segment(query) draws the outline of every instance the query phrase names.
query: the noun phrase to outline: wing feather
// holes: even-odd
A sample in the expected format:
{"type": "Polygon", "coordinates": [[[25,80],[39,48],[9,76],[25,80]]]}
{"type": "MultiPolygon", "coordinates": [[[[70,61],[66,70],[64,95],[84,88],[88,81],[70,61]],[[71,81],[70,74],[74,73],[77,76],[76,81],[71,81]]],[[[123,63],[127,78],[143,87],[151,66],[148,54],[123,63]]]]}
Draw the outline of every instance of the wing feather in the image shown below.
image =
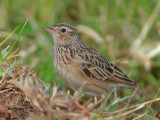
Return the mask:
{"type": "Polygon", "coordinates": [[[84,54],[83,56],[83,54],[79,55],[77,53],[77,58],[80,65],[81,65],[82,69],[84,69],[88,72],[86,73],[85,71],[86,76],[90,77],[88,78],[93,78],[101,80],[106,81],[113,83],[120,84],[118,83],[123,84],[134,85],[136,86],[137,84],[126,75],[117,67],[112,64],[108,59],[96,51],[92,49],[87,49],[89,50],[84,52],[89,54],[88,55],[84,54]]]}

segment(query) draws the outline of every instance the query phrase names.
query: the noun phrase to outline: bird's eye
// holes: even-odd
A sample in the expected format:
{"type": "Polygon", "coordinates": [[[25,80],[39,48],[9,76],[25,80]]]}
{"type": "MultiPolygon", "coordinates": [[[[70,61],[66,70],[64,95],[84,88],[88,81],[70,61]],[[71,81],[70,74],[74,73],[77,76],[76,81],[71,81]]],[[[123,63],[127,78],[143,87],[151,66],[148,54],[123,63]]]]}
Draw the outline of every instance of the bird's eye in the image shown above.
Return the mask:
{"type": "Polygon", "coordinates": [[[63,32],[66,32],[66,29],[64,28],[62,28],[61,31],[61,32],[65,33],[63,32]]]}

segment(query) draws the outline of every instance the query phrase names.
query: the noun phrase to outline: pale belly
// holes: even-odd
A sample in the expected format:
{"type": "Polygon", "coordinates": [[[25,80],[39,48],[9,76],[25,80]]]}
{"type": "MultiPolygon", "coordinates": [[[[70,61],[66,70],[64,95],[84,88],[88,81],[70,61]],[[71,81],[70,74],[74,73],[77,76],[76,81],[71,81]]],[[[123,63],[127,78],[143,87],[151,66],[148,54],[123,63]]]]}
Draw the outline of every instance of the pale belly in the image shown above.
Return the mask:
{"type": "Polygon", "coordinates": [[[72,63],[70,64],[64,65],[66,64],[62,64],[58,63],[60,64],[55,64],[56,69],[57,73],[68,87],[69,87],[76,91],[77,90],[84,84],[83,89],[83,93],[93,96],[103,96],[108,90],[106,89],[110,89],[111,86],[109,86],[103,81],[95,80],[96,79],[91,79],[87,78],[81,69],[74,65],[76,64],[72,63]],[[107,86],[110,88],[105,87],[107,86]]]}
{"type": "Polygon", "coordinates": [[[61,66],[57,65],[56,68],[57,73],[68,87],[72,88],[74,90],[78,90],[83,83],[84,81],[85,83],[85,80],[79,79],[77,75],[76,77],[73,70],[72,71],[72,66],[70,65],[65,66],[59,65],[61,66]]]}

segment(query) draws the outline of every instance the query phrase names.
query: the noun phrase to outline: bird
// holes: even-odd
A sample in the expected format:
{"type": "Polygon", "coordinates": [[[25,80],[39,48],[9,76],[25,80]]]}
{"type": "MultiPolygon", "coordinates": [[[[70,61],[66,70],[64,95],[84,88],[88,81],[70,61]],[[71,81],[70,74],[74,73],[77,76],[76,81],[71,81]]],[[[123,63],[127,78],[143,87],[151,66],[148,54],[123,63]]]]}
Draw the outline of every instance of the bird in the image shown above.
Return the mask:
{"type": "Polygon", "coordinates": [[[90,47],[83,43],[79,36],[79,34],[77,30],[72,26],[68,24],[64,23],[59,23],[49,27],[44,27],[43,29],[51,34],[54,40],[54,51],[53,49],[54,57],[54,63],[57,74],[59,75],[66,85],[76,91],[81,87],[84,82],[86,82],[84,86],[83,87],[83,93],[95,97],[99,96],[102,98],[96,103],[98,104],[104,100],[106,96],[109,92],[116,87],[119,88],[127,88],[131,89],[136,90],[141,94],[147,96],[149,96],[145,91],[137,87],[140,85],[130,78],[119,68],[109,61],[109,59],[94,49],[90,47]]]}

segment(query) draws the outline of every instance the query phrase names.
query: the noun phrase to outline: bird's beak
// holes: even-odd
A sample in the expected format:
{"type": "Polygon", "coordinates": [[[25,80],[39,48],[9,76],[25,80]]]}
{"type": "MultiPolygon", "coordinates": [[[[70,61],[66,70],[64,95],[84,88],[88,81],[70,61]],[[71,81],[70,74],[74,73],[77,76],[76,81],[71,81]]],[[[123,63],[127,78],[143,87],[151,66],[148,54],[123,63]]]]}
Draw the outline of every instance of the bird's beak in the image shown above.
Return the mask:
{"type": "Polygon", "coordinates": [[[50,33],[54,30],[50,27],[45,27],[43,28],[42,29],[50,33]]]}

